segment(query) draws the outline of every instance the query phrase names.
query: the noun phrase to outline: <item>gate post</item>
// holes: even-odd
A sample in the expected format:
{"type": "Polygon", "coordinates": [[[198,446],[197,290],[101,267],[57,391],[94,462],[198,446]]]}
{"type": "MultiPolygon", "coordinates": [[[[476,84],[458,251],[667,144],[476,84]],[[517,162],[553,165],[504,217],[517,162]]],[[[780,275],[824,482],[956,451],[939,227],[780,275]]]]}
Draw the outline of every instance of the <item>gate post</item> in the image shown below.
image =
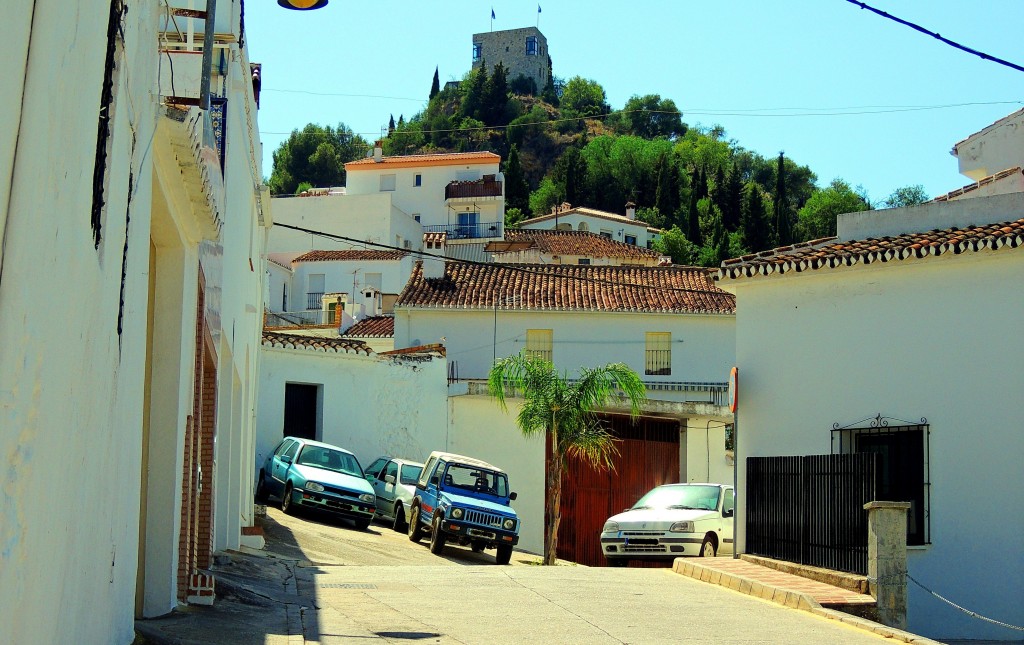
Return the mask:
{"type": "Polygon", "coordinates": [[[908,502],[871,501],[863,506],[868,512],[868,578],[870,594],[875,597],[880,622],[890,627],[905,630],[907,622],[907,556],[906,551],[908,502]]]}

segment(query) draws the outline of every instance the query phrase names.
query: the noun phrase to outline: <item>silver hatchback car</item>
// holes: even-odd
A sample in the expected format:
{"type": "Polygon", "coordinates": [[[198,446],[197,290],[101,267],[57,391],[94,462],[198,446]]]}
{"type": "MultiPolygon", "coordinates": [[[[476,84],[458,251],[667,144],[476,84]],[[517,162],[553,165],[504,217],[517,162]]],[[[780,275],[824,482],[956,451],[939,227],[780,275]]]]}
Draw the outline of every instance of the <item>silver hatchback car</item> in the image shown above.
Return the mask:
{"type": "Polygon", "coordinates": [[[390,521],[394,530],[398,532],[406,532],[408,524],[408,513],[415,491],[415,486],[425,464],[404,459],[382,456],[365,469],[365,476],[377,496],[376,519],[390,521]]]}

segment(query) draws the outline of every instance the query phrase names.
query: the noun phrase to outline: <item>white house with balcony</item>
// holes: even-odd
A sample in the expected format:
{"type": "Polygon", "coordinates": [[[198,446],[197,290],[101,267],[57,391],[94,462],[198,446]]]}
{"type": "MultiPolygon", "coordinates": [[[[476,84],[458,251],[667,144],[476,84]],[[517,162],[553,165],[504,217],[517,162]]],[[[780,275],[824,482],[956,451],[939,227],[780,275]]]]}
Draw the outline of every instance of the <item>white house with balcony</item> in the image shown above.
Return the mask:
{"type": "Polygon", "coordinates": [[[565,229],[506,229],[504,239],[487,243],[484,250],[489,254],[490,260],[497,263],[532,264],[607,265],[612,266],[662,266],[671,264],[671,258],[646,248],[613,240],[596,233],[565,229]]]}
{"type": "Polygon", "coordinates": [[[525,220],[518,225],[524,229],[541,229],[572,230],[595,233],[610,240],[644,248],[651,248],[655,239],[660,236],[662,231],[636,219],[635,205],[631,202],[626,204],[625,213],[620,214],[563,203],[552,207],[551,212],[525,220]]]}

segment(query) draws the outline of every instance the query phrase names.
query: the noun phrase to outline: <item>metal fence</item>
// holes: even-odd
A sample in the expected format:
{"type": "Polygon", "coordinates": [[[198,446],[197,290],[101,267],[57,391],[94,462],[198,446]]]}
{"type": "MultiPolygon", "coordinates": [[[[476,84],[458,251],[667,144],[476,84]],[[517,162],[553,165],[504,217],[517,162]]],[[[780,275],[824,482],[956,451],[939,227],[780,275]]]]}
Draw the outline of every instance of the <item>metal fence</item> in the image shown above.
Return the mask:
{"type": "Polygon", "coordinates": [[[867,574],[867,513],[862,506],[876,497],[877,454],[843,454],[794,457],[751,457],[747,459],[746,548],[748,553],[824,568],[861,574],[867,574]]]}

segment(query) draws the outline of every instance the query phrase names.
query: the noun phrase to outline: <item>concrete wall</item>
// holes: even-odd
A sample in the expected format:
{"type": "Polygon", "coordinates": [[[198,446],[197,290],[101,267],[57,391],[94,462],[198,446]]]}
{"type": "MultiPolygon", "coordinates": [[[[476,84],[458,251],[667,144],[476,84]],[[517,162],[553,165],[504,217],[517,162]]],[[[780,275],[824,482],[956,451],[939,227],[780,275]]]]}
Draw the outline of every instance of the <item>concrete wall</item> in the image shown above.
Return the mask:
{"type": "Polygon", "coordinates": [[[954,149],[959,165],[959,172],[976,181],[1009,168],[1022,165],[1024,161],[1024,110],[1020,110],[1002,119],[956,144],[954,149]]]}
{"type": "Polygon", "coordinates": [[[943,202],[932,202],[906,208],[875,210],[840,215],[837,222],[838,237],[842,240],[853,240],[873,237],[896,236],[906,233],[924,232],[953,227],[962,228],[1002,221],[1013,221],[1019,219],[1024,211],[1024,192],[958,200],[955,207],[943,202]]]}
{"type": "MultiPolygon", "coordinates": [[[[407,240],[413,250],[422,250],[422,227],[392,199],[393,193],[381,193],[375,190],[372,194],[351,194],[310,197],[277,197],[272,200],[274,221],[330,234],[404,248],[407,240]]],[[[267,253],[299,253],[311,250],[341,250],[366,247],[276,226],[271,231],[267,253]]]]}
{"type": "MultiPolygon", "coordinates": [[[[880,414],[913,421],[926,417],[930,426],[930,545],[909,549],[909,575],[973,611],[1018,625],[1024,624],[1024,561],[1018,555],[1024,547],[1024,472],[1019,461],[1024,452],[1024,435],[1019,430],[1024,413],[1024,349],[1017,339],[1024,312],[1019,286],[1024,280],[1024,254],[1019,250],[999,250],[886,265],[873,265],[734,284],[738,302],[736,347],[739,370],[738,453],[742,459],[751,456],[830,454],[831,428],[880,414]]],[[[909,630],[935,638],[1007,639],[1014,633],[968,617],[910,584],[909,630]]],[[[738,503],[740,550],[744,547],[745,476],[741,467],[738,503]]]]}
{"type": "Polygon", "coordinates": [[[423,461],[432,450],[444,449],[447,430],[446,382],[446,365],[443,358],[419,359],[264,347],[259,380],[258,438],[255,453],[255,464],[258,469],[283,436],[285,383],[313,384],[322,386],[321,400],[322,434],[317,438],[353,451],[364,467],[383,454],[423,461]]]}
{"type": "Polygon", "coordinates": [[[0,84],[0,231],[4,242],[0,251],[0,458],[0,619],[5,641],[23,643],[130,643],[133,638],[133,613],[138,545],[145,361],[151,160],[145,146],[154,133],[156,4],[131,2],[124,24],[123,50],[119,49],[99,246],[95,245],[90,221],[109,3],[80,0],[42,0],[32,3],[7,3],[0,49],[6,69],[0,84]]]}

